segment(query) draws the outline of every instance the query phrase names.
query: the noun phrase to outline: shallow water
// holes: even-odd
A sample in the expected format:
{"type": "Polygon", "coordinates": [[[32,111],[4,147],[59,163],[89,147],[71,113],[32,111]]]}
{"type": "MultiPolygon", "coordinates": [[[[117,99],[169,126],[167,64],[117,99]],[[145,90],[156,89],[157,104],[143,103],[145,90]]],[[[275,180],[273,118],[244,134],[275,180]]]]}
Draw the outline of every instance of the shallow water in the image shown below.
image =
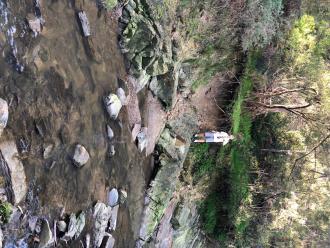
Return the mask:
{"type": "Polygon", "coordinates": [[[43,214],[47,216],[51,213],[58,213],[63,206],[68,213],[85,209],[98,200],[105,201],[107,187],[122,187],[127,189],[129,196],[126,206],[121,207],[115,236],[118,247],[133,247],[138,228],[142,206],[146,179],[145,172],[148,159],[139,154],[135,145],[131,141],[125,108],[119,117],[123,125],[109,119],[102,103],[102,97],[118,87],[118,78],[125,77],[125,66],[117,45],[117,22],[103,12],[99,12],[94,1],[41,1],[41,9],[45,24],[41,34],[36,37],[28,28],[25,21],[27,14],[35,11],[31,1],[10,1],[5,11],[4,0],[0,0],[0,52],[0,96],[10,102],[10,115],[8,125],[0,140],[15,139],[18,145],[24,143],[28,148],[28,152],[20,154],[29,183],[35,181],[38,186],[43,214]],[[90,162],[80,169],[73,167],[71,157],[76,143],[84,144],[91,156],[90,162]],[[76,13],[80,10],[86,11],[91,26],[92,36],[88,40],[82,36],[76,13]],[[110,124],[115,133],[115,143],[116,154],[112,159],[107,156],[108,142],[106,136],[106,124],[110,124]],[[49,159],[43,159],[43,148],[52,143],[55,147],[49,159]],[[7,31],[15,27],[17,31],[10,36],[7,31]],[[57,162],[51,170],[49,166],[53,161],[57,162]],[[89,44],[94,44],[93,50],[89,50],[89,44]]]}

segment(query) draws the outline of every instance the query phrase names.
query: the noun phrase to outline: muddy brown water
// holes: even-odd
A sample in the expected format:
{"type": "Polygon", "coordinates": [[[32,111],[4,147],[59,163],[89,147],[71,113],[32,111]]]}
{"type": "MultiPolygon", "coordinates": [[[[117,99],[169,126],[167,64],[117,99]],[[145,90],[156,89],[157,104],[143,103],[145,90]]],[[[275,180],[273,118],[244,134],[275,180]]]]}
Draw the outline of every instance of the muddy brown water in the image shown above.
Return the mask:
{"type": "Polygon", "coordinates": [[[126,112],[124,108],[119,117],[122,122],[122,128],[118,122],[109,119],[102,103],[102,97],[118,88],[118,78],[125,77],[125,68],[123,58],[119,51],[117,43],[117,25],[116,21],[97,9],[95,1],[67,1],[63,0],[41,1],[41,9],[45,24],[41,34],[36,37],[26,28],[25,19],[28,13],[34,13],[32,1],[8,1],[8,8],[11,12],[10,19],[17,29],[14,37],[17,48],[17,60],[25,66],[23,72],[19,73],[15,70],[8,40],[4,34],[5,28],[0,33],[0,96],[10,102],[10,116],[7,128],[0,140],[15,139],[18,145],[23,140],[28,146],[28,152],[20,154],[29,183],[35,181],[38,186],[42,212],[46,216],[65,207],[67,213],[79,211],[91,206],[97,200],[105,201],[107,187],[126,188],[129,196],[126,204],[121,206],[118,221],[118,227],[114,235],[116,239],[116,247],[134,247],[134,240],[137,236],[148,172],[149,159],[141,155],[130,139],[130,129],[126,120],[126,112]],[[85,166],[79,169],[73,166],[71,158],[76,143],[83,144],[90,153],[91,159],[85,166]],[[77,19],[78,10],[85,10],[91,25],[92,41],[87,41],[82,35],[77,19]],[[115,133],[115,144],[116,154],[112,159],[107,156],[108,142],[106,136],[106,124],[110,124],[115,133]],[[51,143],[55,147],[49,159],[43,159],[43,149],[51,143]],[[88,50],[88,42],[92,42],[96,58],[91,56],[88,50]],[[52,169],[47,168],[53,161],[57,162],[52,169]]]}

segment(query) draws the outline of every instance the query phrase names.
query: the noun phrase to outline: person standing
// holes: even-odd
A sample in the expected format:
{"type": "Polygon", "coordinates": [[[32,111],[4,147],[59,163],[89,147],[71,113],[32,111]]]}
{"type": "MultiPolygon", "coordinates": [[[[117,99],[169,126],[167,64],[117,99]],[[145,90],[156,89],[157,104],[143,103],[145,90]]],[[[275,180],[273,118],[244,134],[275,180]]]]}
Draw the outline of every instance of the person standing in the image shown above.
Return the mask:
{"type": "Polygon", "coordinates": [[[209,132],[205,132],[197,134],[194,135],[194,142],[197,143],[222,143],[222,145],[225,145],[230,142],[229,141],[234,139],[234,136],[229,134],[225,132],[211,131],[207,131],[209,132]]]}

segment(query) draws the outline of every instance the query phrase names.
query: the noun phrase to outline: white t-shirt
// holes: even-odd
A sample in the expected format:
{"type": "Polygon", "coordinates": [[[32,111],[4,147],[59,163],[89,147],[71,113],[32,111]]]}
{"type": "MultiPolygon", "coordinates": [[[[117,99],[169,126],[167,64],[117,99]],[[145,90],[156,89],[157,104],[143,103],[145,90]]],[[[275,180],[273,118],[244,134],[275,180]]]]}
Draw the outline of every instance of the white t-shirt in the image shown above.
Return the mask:
{"type": "Polygon", "coordinates": [[[214,142],[220,142],[224,144],[222,145],[226,145],[230,140],[229,135],[225,132],[214,132],[214,142]]]}

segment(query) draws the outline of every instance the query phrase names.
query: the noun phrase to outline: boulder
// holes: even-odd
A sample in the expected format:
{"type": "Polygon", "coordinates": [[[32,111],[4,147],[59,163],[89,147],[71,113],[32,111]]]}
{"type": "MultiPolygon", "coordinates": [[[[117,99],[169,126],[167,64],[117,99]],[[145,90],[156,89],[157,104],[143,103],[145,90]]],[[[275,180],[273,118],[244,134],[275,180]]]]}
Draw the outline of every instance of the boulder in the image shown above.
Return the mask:
{"type": "Polygon", "coordinates": [[[113,94],[109,94],[108,96],[104,97],[104,103],[107,111],[110,116],[110,118],[115,119],[113,120],[117,119],[119,113],[122,107],[122,104],[120,100],[117,95],[113,94]]]}
{"type": "Polygon", "coordinates": [[[26,177],[23,165],[21,161],[17,158],[19,157],[16,145],[14,141],[6,141],[0,144],[0,152],[1,150],[0,159],[0,168],[2,173],[5,177],[7,197],[13,204],[17,204],[23,200],[24,200],[27,190],[26,177]]]}
{"type": "Polygon", "coordinates": [[[108,237],[105,247],[106,248],[113,248],[115,243],[115,240],[111,234],[109,234],[108,237]]]}
{"type": "Polygon", "coordinates": [[[112,140],[114,137],[114,133],[110,126],[108,124],[107,127],[107,138],[108,136],[109,140],[112,140]]]}
{"type": "Polygon", "coordinates": [[[174,69],[169,72],[161,76],[157,76],[157,79],[153,78],[150,83],[149,87],[153,94],[157,96],[168,108],[173,108],[174,104],[176,101],[178,82],[178,74],[174,69]]]}
{"type": "Polygon", "coordinates": [[[143,127],[145,128],[141,128],[141,129],[137,136],[138,146],[139,151],[142,152],[147,146],[147,128],[143,127]]]}
{"type": "Polygon", "coordinates": [[[103,239],[106,234],[106,230],[111,214],[111,207],[106,206],[104,203],[99,202],[95,205],[93,213],[94,224],[93,227],[93,247],[97,247],[97,248],[101,246],[103,239]]]}
{"type": "Polygon", "coordinates": [[[31,29],[36,36],[38,34],[41,33],[42,29],[42,20],[39,18],[31,14],[30,13],[27,17],[27,21],[30,29],[31,29]]]}
{"type": "Polygon", "coordinates": [[[141,124],[137,123],[135,124],[134,125],[132,131],[132,141],[134,142],[136,140],[137,136],[141,129],[141,124]]]}
{"type": "Polygon", "coordinates": [[[111,207],[113,207],[118,204],[119,194],[117,189],[115,188],[113,188],[113,190],[112,188],[110,192],[109,190],[108,197],[108,205],[111,207]]]}
{"type": "Polygon", "coordinates": [[[117,223],[117,218],[119,209],[119,205],[115,205],[117,206],[114,206],[111,210],[110,218],[109,229],[113,231],[115,231],[117,223]]]}
{"type": "Polygon", "coordinates": [[[7,125],[9,114],[7,101],[1,98],[0,99],[0,137],[4,129],[7,125]]]}
{"type": "Polygon", "coordinates": [[[38,248],[45,248],[49,246],[53,241],[53,237],[49,224],[48,220],[44,219],[42,222],[42,227],[40,235],[40,242],[38,248]]]}
{"type": "Polygon", "coordinates": [[[30,230],[31,230],[32,233],[35,232],[37,226],[38,218],[37,216],[31,216],[28,221],[28,225],[30,230]]]}
{"type": "Polygon", "coordinates": [[[67,232],[65,234],[62,238],[62,240],[67,241],[68,241],[74,238],[77,239],[83,230],[86,222],[85,213],[83,212],[77,217],[75,213],[72,213],[70,216],[70,220],[67,232]]]}
{"type": "Polygon", "coordinates": [[[122,88],[118,88],[116,93],[121,102],[121,104],[124,105],[122,106],[127,105],[127,98],[125,94],[125,92],[122,88]]]}
{"type": "Polygon", "coordinates": [[[119,200],[121,204],[124,204],[127,198],[127,195],[128,197],[127,191],[123,190],[125,189],[120,189],[119,194],[119,200]]]}
{"type": "Polygon", "coordinates": [[[113,144],[110,144],[108,153],[109,155],[109,157],[113,157],[115,154],[115,148],[113,144]]]}
{"type": "Polygon", "coordinates": [[[65,232],[67,227],[67,225],[65,221],[61,220],[62,221],[57,222],[57,229],[61,232],[65,232]]]}
{"type": "Polygon", "coordinates": [[[48,159],[50,156],[53,150],[54,146],[53,144],[48,144],[44,149],[43,155],[44,159],[48,159]]]}
{"type": "Polygon", "coordinates": [[[73,159],[74,164],[78,167],[81,167],[87,163],[90,157],[89,153],[88,152],[85,147],[79,144],[77,144],[75,150],[74,154],[73,159]]]}
{"type": "Polygon", "coordinates": [[[83,33],[84,36],[87,37],[91,35],[90,30],[90,26],[89,21],[85,12],[84,11],[80,11],[79,13],[78,11],[78,15],[81,26],[83,33]]]}
{"type": "Polygon", "coordinates": [[[90,234],[86,234],[85,241],[85,247],[88,248],[90,247],[90,241],[91,239],[90,234]]]}

